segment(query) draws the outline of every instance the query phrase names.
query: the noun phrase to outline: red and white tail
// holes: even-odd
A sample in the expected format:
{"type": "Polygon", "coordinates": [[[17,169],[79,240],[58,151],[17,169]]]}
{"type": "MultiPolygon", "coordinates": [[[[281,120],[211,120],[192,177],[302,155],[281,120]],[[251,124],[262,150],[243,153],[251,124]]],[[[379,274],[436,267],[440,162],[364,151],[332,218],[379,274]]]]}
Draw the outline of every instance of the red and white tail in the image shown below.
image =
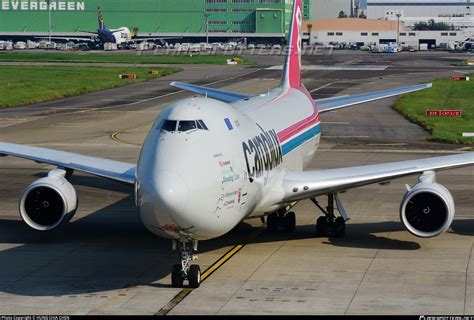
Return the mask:
{"type": "Polygon", "coordinates": [[[285,64],[283,67],[283,74],[281,82],[281,88],[284,89],[301,87],[301,71],[302,31],[303,9],[303,5],[302,0],[294,0],[292,18],[288,39],[288,52],[285,64]]]}

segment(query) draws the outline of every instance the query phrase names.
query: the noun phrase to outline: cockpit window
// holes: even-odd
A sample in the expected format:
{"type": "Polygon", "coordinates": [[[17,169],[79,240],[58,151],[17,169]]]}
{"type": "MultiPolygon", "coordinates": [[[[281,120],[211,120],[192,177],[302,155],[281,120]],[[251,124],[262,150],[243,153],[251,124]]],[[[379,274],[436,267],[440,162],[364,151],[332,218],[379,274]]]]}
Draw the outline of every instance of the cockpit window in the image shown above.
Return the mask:
{"type": "Polygon", "coordinates": [[[204,120],[163,120],[156,128],[171,132],[179,131],[180,132],[184,132],[197,129],[200,130],[209,130],[203,121],[204,120]]]}
{"type": "Polygon", "coordinates": [[[204,130],[208,130],[208,129],[204,122],[202,121],[204,120],[197,120],[197,127],[200,129],[204,130]]]}
{"type": "Polygon", "coordinates": [[[176,131],[177,121],[175,120],[164,120],[163,124],[160,128],[166,131],[176,131]]]}
{"type": "Polygon", "coordinates": [[[193,120],[191,121],[185,120],[187,121],[181,120],[183,121],[179,121],[178,130],[178,131],[183,132],[195,129],[197,128],[196,123],[197,122],[193,120]]]}

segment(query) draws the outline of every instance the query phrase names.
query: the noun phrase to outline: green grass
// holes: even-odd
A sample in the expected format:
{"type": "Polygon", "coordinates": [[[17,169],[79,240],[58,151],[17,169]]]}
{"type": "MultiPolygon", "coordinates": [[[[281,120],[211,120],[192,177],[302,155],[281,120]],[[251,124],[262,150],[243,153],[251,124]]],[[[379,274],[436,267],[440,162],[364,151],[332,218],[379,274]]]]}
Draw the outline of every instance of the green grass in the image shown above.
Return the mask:
{"type": "MultiPolygon", "coordinates": [[[[433,88],[412,93],[402,96],[395,105],[395,109],[405,116],[411,121],[420,125],[430,131],[431,135],[427,140],[436,142],[460,144],[474,144],[474,138],[470,137],[463,137],[462,134],[466,132],[470,133],[474,132],[474,81],[454,81],[450,78],[443,78],[433,81],[433,88]],[[432,117],[426,116],[426,109],[439,110],[462,110],[462,117],[432,117]]],[[[470,74],[471,79],[474,74],[470,74]]]]}
{"type": "MultiPolygon", "coordinates": [[[[228,55],[205,55],[193,54],[193,56],[185,55],[152,55],[122,54],[73,53],[32,53],[4,52],[0,54],[0,61],[5,62],[73,62],[77,63],[81,62],[98,63],[119,63],[142,64],[212,64],[223,65],[227,63],[226,60],[236,56],[228,55]]],[[[251,64],[250,60],[241,57],[245,64],[251,64]]]]}
{"type": "Polygon", "coordinates": [[[466,62],[468,61],[463,61],[459,62],[451,63],[452,66],[470,67],[474,68],[474,65],[470,65],[466,62]]]}
{"type": "Polygon", "coordinates": [[[177,68],[153,68],[153,70],[159,70],[160,74],[157,76],[148,74],[149,68],[144,68],[92,67],[84,67],[64,66],[60,67],[26,66],[0,66],[0,108],[4,108],[35,103],[107,89],[147,80],[181,71],[183,69],[177,68]],[[119,79],[119,75],[127,73],[137,74],[137,79],[119,79]]]}

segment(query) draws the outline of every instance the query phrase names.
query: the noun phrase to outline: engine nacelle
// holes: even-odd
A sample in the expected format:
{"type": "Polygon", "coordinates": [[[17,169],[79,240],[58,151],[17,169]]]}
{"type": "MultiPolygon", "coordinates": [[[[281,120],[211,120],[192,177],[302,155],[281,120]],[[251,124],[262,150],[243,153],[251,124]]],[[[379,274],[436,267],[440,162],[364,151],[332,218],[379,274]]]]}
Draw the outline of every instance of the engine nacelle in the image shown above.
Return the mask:
{"type": "Polygon", "coordinates": [[[22,219],[27,225],[36,230],[43,231],[49,231],[54,229],[61,225],[64,221],[69,221],[74,215],[76,211],[78,202],[76,192],[73,186],[66,179],[66,171],[60,169],[56,169],[49,172],[47,177],[39,179],[28,186],[22,194],[20,201],[19,208],[22,219]]]}
{"type": "Polygon", "coordinates": [[[419,179],[419,183],[417,184],[406,193],[402,201],[400,209],[400,216],[401,220],[410,233],[416,236],[426,238],[436,236],[446,231],[450,226],[454,218],[455,212],[455,207],[453,198],[449,191],[443,186],[436,182],[436,176],[434,172],[429,171],[424,173],[419,179]]]}

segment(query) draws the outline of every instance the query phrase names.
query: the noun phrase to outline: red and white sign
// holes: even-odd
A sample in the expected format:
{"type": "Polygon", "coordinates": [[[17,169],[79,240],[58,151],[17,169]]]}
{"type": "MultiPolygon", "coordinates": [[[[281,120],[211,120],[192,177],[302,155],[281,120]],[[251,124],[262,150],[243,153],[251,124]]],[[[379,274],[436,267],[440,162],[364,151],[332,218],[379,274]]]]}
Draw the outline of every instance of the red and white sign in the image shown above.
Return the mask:
{"type": "Polygon", "coordinates": [[[462,110],[426,110],[426,115],[428,116],[432,116],[451,117],[461,117],[462,115],[462,110]]]}

